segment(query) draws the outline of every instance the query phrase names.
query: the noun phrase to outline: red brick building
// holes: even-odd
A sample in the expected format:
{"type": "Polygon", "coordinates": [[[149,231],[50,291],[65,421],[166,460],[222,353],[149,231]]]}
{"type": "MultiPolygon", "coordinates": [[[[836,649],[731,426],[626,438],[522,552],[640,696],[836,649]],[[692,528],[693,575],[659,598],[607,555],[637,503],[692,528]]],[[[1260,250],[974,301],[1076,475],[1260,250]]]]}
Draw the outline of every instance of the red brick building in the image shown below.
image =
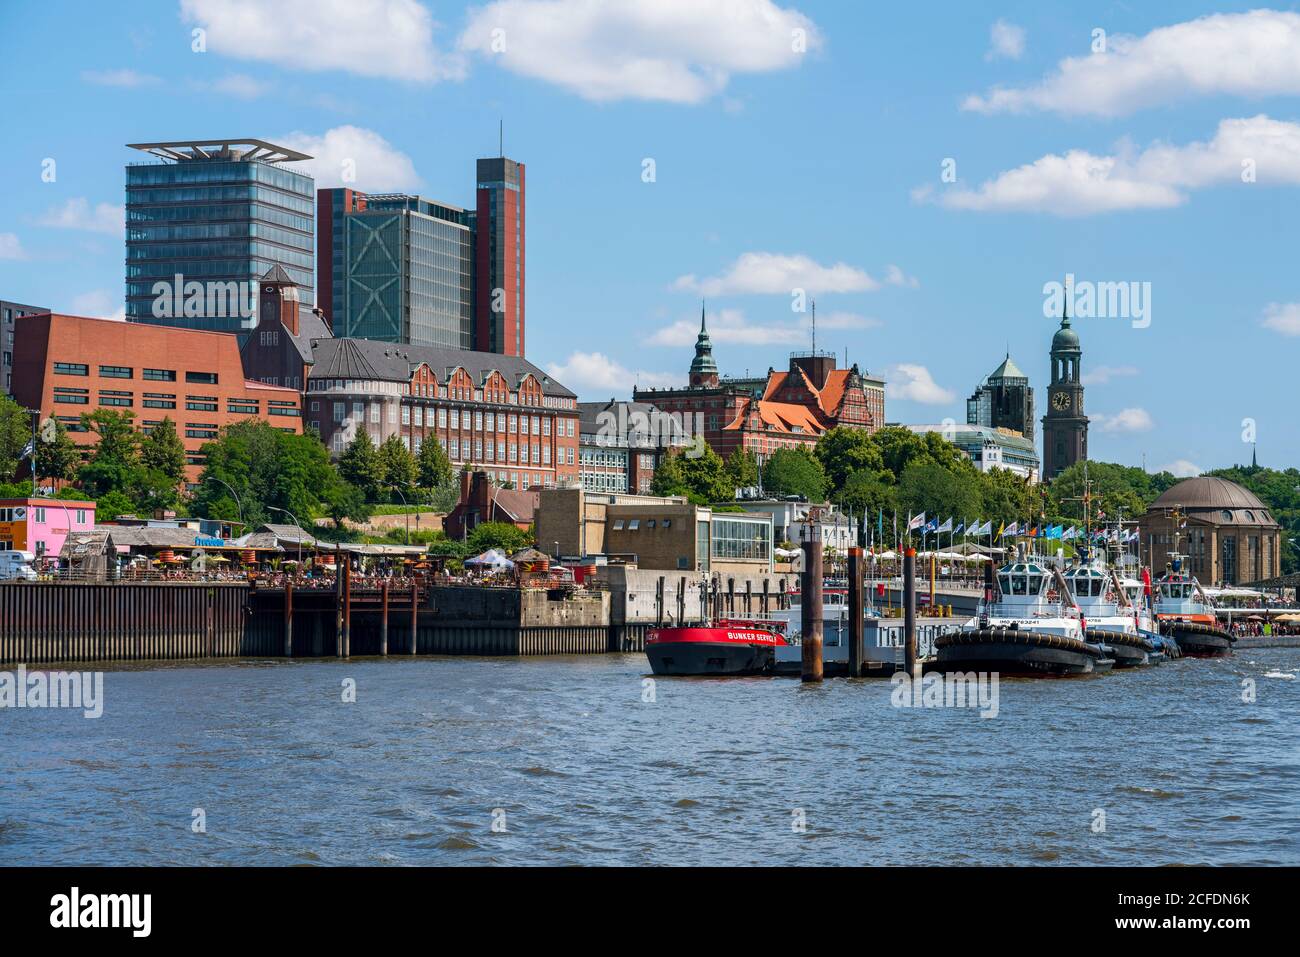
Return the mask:
{"type": "Polygon", "coordinates": [[[145,431],[170,416],[187,451],[187,480],[195,481],[204,462],[199,447],[216,437],[221,426],[250,419],[264,419],[287,432],[302,432],[300,392],[245,379],[237,336],[226,333],[46,313],[17,319],[19,333],[15,338],[13,393],[19,404],[61,421],[77,444],[91,447],[95,437],[80,425],[80,414],[102,408],[132,413],[136,426],[145,431]]]}
{"type": "Polygon", "coordinates": [[[533,523],[540,496],[539,491],[525,491],[502,488],[495,482],[495,476],[485,472],[462,472],[460,501],[444,520],[443,527],[448,537],[454,540],[463,540],[481,523],[509,523],[526,532],[533,523]]]}
{"type": "Polygon", "coordinates": [[[333,454],[338,456],[360,429],[366,429],[376,445],[397,434],[414,453],[428,438],[441,442],[453,464],[462,469],[487,472],[498,485],[510,484],[520,490],[576,484],[578,478],[579,414],[576,395],[538,368],[520,357],[371,340],[326,338],[312,340],[313,363],[308,373],[305,401],[307,424],[314,425],[333,454]]]}
{"type": "Polygon", "coordinates": [[[874,432],[884,424],[884,380],[862,373],[856,364],[848,369],[837,369],[835,356],[829,353],[793,353],[786,371],[778,372],[771,368],[763,379],[728,379],[719,376],[703,315],[686,388],[637,390],[634,401],[649,403],[667,413],[681,417],[683,427],[693,433],[702,433],[708,446],[724,458],[737,448],[751,450],[761,461],[777,449],[814,445],[821,434],[836,426],[860,428],[874,432]]]}

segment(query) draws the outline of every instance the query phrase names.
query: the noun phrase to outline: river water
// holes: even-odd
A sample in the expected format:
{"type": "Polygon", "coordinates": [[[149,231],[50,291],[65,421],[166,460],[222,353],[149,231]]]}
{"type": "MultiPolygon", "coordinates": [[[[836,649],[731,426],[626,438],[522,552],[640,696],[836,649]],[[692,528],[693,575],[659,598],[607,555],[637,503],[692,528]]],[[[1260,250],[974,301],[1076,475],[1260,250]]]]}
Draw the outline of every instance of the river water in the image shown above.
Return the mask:
{"type": "Polygon", "coordinates": [[[0,864],[716,864],[1300,864],[1300,649],[1247,650],[1228,660],[1181,660],[1147,670],[1073,679],[1001,681],[997,717],[983,719],[975,708],[893,708],[888,681],[832,679],[816,687],[790,679],[647,679],[643,655],[504,659],[466,658],[163,664],[117,667],[104,675],[104,713],[96,720],[70,710],[0,709],[0,864]],[[1256,701],[1242,701],[1244,679],[1253,679],[1256,701]],[[355,683],[355,702],[344,702],[345,682],[355,683]]]}

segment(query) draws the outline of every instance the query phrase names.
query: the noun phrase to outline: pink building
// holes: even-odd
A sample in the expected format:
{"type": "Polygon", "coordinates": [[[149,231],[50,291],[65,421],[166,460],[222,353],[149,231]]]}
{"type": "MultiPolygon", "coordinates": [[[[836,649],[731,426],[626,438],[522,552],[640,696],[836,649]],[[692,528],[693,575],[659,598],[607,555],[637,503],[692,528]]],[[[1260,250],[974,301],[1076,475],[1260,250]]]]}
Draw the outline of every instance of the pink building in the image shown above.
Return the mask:
{"type": "Polygon", "coordinates": [[[0,498],[0,551],[12,550],[32,552],[37,558],[58,556],[69,532],[77,533],[89,531],[95,524],[95,502],[46,498],[0,498]]]}

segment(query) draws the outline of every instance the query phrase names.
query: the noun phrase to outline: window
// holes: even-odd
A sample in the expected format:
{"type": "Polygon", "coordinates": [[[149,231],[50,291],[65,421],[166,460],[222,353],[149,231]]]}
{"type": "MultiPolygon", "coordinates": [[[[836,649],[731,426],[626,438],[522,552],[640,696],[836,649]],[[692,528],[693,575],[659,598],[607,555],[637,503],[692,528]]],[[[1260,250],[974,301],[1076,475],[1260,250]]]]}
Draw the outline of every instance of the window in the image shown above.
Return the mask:
{"type": "Polygon", "coordinates": [[[452,410],[450,414],[450,429],[459,430],[459,412],[456,410],[452,410]]]}
{"type": "Polygon", "coordinates": [[[213,412],[218,411],[217,397],[213,396],[199,396],[187,395],[186,409],[193,411],[208,411],[213,412]]]}
{"type": "Polygon", "coordinates": [[[228,399],[228,413],[233,414],[258,415],[259,411],[259,403],[255,400],[232,399],[228,399]]]}
{"type": "Polygon", "coordinates": [[[411,423],[410,408],[404,405],[403,404],[401,411],[401,425],[410,425],[411,423]]]}
{"type": "Polygon", "coordinates": [[[414,425],[419,426],[423,426],[424,422],[423,420],[424,412],[423,407],[417,405],[414,409],[414,425]]]}
{"type": "Polygon", "coordinates": [[[377,424],[381,423],[381,407],[379,403],[371,403],[369,411],[369,420],[371,424],[377,424]]]}
{"type": "Polygon", "coordinates": [[[176,374],[175,370],[168,370],[145,368],[142,372],[142,377],[147,380],[158,381],[176,381],[176,374]]]}
{"type": "Polygon", "coordinates": [[[99,402],[101,406],[117,406],[128,407],[133,405],[132,394],[133,393],[113,390],[101,390],[99,394],[99,402]]]}
{"type": "Polygon", "coordinates": [[[188,423],[185,432],[186,438],[210,439],[214,439],[218,437],[217,426],[214,424],[202,423],[188,423]]]}
{"type": "Polygon", "coordinates": [[[88,375],[88,364],[54,362],[53,371],[57,374],[84,376],[88,375]]]}
{"type": "Polygon", "coordinates": [[[54,390],[54,402],[59,403],[86,405],[89,401],[87,389],[61,388],[57,387],[54,390]]]}
{"type": "Polygon", "coordinates": [[[551,419],[548,417],[543,420],[543,430],[542,434],[545,436],[550,436],[551,432],[551,419]]]}
{"type": "Polygon", "coordinates": [[[613,530],[620,531],[624,529],[624,521],[621,519],[615,519],[613,530]]]}
{"type": "Polygon", "coordinates": [[[437,419],[438,428],[445,428],[447,425],[447,419],[446,410],[443,408],[439,408],[437,419]]]}
{"type": "Polygon", "coordinates": [[[218,374],[209,372],[186,372],[185,377],[185,382],[190,383],[217,384],[218,380],[218,374]]]}
{"type": "Polygon", "coordinates": [[[474,429],[481,431],[483,427],[483,414],[480,412],[474,412],[474,429]]]}
{"type": "Polygon", "coordinates": [[[532,416],[532,435],[540,435],[540,417],[536,416],[532,416]]]}
{"type": "Polygon", "coordinates": [[[656,520],[652,519],[648,519],[646,525],[647,529],[654,529],[656,526],[656,520]]]}
{"type": "Polygon", "coordinates": [[[346,403],[342,402],[333,402],[332,419],[334,423],[342,423],[346,415],[346,403]]]}
{"type": "Polygon", "coordinates": [[[494,416],[491,412],[485,415],[485,430],[489,432],[495,432],[494,416]]]}
{"type": "Polygon", "coordinates": [[[130,367],[126,367],[107,365],[99,365],[99,374],[101,377],[114,378],[122,378],[129,379],[133,377],[133,369],[130,367]]]}

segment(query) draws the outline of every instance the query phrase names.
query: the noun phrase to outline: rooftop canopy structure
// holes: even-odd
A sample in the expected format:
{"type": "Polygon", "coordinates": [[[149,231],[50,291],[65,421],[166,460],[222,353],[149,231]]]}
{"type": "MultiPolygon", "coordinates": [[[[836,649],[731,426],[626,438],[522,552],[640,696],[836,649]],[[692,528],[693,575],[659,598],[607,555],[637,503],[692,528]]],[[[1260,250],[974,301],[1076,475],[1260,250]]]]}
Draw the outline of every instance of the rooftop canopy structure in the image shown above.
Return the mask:
{"type": "Polygon", "coordinates": [[[226,160],[272,163],[308,160],[314,158],[309,155],[255,138],[232,138],[228,139],[179,141],[135,144],[127,144],[129,148],[140,150],[162,159],[180,162],[226,160]]]}

